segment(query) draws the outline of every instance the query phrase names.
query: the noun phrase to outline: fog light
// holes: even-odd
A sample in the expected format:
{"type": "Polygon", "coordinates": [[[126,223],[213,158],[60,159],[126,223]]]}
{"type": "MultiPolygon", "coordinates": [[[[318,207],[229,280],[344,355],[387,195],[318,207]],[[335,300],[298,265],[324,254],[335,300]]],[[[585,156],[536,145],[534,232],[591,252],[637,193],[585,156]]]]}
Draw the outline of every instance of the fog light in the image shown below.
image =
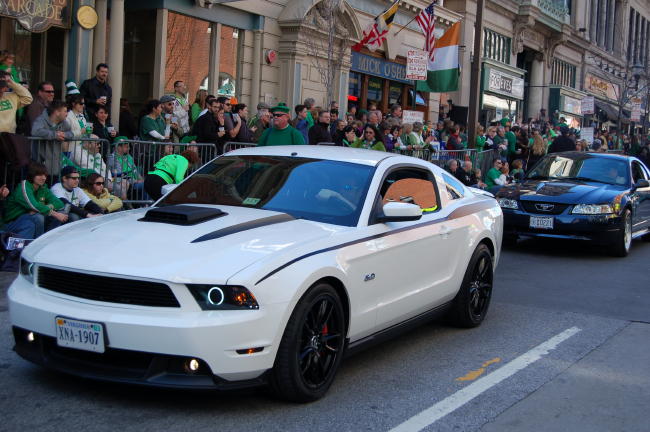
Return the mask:
{"type": "Polygon", "coordinates": [[[255,347],[257,348],[240,349],[235,351],[239,354],[242,355],[247,354],[249,355],[254,353],[261,352],[263,349],[263,347],[255,347]]]}
{"type": "Polygon", "coordinates": [[[28,342],[34,342],[35,338],[35,336],[33,332],[28,332],[27,337],[26,337],[28,342]]]}
{"type": "Polygon", "coordinates": [[[192,372],[196,372],[199,369],[200,365],[199,361],[196,359],[192,359],[187,362],[187,367],[188,371],[192,372]]]}

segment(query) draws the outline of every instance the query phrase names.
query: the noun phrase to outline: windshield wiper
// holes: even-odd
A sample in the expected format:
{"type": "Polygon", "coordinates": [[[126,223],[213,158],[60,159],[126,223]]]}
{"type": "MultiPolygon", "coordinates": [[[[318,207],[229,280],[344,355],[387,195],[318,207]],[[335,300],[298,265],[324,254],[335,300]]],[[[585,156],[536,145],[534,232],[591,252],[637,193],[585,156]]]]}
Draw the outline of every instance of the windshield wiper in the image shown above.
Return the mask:
{"type": "Polygon", "coordinates": [[[612,182],[607,182],[607,181],[590,178],[588,177],[577,176],[575,177],[565,177],[560,179],[563,180],[570,180],[585,181],[602,183],[611,184],[616,184],[612,182]]]}
{"type": "Polygon", "coordinates": [[[535,175],[531,176],[525,177],[525,179],[535,180],[536,179],[548,179],[548,177],[546,176],[538,175],[535,175]]]}

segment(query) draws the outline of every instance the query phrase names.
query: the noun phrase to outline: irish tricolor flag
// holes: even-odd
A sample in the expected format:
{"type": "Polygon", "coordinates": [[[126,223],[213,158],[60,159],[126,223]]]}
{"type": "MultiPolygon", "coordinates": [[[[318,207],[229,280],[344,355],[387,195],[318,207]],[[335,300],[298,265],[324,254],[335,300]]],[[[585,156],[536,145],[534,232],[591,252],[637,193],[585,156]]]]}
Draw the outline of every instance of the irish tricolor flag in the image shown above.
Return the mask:
{"type": "Polygon", "coordinates": [[[436,41],[433,61],[429,61],[427,77],[427,81],[417,81],[416,87],[418,91],[435,92],[446,92],[458,90],[459,65],[458,54],[460,35],[460,22],[456,22],[443,36],[436,41]]]}

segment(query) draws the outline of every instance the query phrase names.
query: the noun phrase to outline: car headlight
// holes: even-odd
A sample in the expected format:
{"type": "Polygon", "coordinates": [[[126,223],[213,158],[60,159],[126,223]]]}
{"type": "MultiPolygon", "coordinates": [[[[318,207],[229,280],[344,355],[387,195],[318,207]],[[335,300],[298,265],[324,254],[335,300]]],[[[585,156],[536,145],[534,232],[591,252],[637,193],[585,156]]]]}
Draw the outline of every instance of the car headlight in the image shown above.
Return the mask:
{"type": "Polygon", "coordinates": [[[590,215],[605,214],[609,214],[614,213],[613,207],[609,204],[579,204],[573,207],[572,214],[585,214],[590,215]]]}
{"type": "Polygon", "coordinates": [[[199,305],[204,310],[236,310],[259,309],[259,306],[253,294],[247,288],[240,286],[197,284],[187,284],[187,286],[199,305]]]}
{"type": "Polygon", "coordinates": [[[20,274],[27,279],[30,283],[34,283],[34,277],[33,272],[34,268],[34,264],[25,259],[21,257],[20,262],[20,274]]]}
{"type": "Polygon", "coordinates": [[[516,200],[507,198],[498,198],[498,204],[499,204],[501,208],[512,209],[518,209],[518,204],[516,200]]]}

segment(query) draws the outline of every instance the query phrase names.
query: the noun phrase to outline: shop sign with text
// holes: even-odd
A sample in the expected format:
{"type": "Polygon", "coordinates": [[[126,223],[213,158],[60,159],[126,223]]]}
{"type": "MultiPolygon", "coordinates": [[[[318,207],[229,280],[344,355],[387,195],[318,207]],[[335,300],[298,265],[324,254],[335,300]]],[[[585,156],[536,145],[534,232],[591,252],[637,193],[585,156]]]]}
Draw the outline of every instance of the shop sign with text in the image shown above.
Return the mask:
{"type": "Polygon", "coordinates": [[[619,91],[619,86],[617,85],[601,79],[591,74],[587,74],[585,78],[585,91],[592,94],[596,96],[604,97],[614,101],[618,101],[619,91]]]}
{"type": "Polygon", "coordinates": [[[351,70],[353,71],[375,76],[395,81],[406,83],[412,82],[406,79],[406,66],[401,64],[391,62],[378,58],[362,54],[356,52],[352,52],[351,61],[352,59],[351,70]]]}
{"type": "Polygon", "coordinates": [[[578,115],[582,114],[581,100],[567,96],[568,95],[562,95],[562,111],[578,115]]]}
{"type": "Polygon", "coordinates": [[[20,24],[26,29],[31,32],[44,32],[52,26],[66,28],[70,28],[70,16],[71,0],[2,0],[0,3],[0,15],[17,19],[20,24]]]}
{"type": "Polygon", "coordinates": [[[486,90],[492,92],[518,99],[523,99],[524,93],[524,81],[522,78],[507,74],[491,68],[486,68],[487,82],[486,90]]]}

